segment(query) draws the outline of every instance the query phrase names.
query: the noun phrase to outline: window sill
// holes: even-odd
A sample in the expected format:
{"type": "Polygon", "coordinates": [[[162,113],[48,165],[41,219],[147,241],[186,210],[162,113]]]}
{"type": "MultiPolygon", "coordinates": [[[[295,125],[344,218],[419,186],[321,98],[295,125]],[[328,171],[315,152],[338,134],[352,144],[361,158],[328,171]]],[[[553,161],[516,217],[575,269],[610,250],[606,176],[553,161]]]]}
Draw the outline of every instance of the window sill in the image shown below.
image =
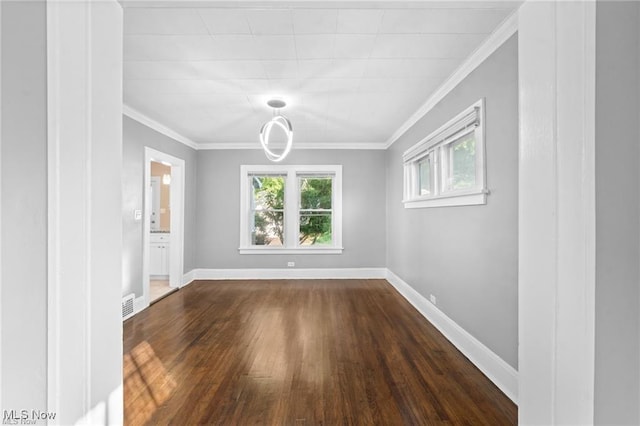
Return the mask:
{"type": "Polygon", "coordinates": [[[488,191],[476,191],[472,193],[467,193],[444,195],[436,197],[408,200],[403,200],[404,206],[406,208],[423,208],[438,207],[457,206],[478,205],[482,205],[486,204],[486,198],[488,191]]]}
{"type": "Polygon", "coordinates": [[[259,255],[268,254],[289,254],[304,255],[315,254],[313,255],[322,254],[341,254],[344,248],[340,247],[332,247],[320,248],[316,247],[312,248],[296,248],[264,247],[240,247],[238,253],[242,255],[247,254],[261,254],[259,255]]]}

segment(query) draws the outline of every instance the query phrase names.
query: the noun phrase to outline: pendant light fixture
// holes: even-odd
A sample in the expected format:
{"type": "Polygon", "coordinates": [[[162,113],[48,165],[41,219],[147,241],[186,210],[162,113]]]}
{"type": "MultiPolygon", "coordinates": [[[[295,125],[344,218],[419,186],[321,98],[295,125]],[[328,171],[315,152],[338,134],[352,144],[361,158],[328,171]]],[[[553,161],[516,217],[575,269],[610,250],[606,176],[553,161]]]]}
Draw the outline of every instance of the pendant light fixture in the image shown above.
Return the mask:
{"type": "Polygon", "coordinates": [[[289,153],[292,147],[293,132],[291,122],[284,116],[280,114],[278,110],[286,106],[286,104],[283,100],[277,99],[271,99],[266,104],[273,108],[274,114],[272,119],[263,125],[260,131],[260,141],[266,156],[270,161],[279,162],[283,160],[289,153]],[[275,126],[279,128],[284,132],[287,139],[286,145],[283,151],[279,154],[272,151],[273,146],[269,147],[271,132],[275,126]]]}

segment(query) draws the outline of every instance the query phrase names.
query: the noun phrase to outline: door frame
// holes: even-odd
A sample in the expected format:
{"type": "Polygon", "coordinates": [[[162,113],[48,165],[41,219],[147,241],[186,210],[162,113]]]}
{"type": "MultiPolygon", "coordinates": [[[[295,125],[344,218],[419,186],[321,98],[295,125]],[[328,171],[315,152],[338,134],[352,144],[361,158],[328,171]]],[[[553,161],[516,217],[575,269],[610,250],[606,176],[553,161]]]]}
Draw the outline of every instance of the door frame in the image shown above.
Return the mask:
{"type": "Polygon", "coordinates": [[[184,220],[185,164],[185,160],[157,150],[150,147],[144,147],[144,183],[143,196],[144,202],[143,223],[142,258],[142,271],[144,307],[150,306],[150,298],[149,259],[151,195],[150,187],[151,183],[151,161],[171,163],[170,203],[170,251],[169,274],[170,287],[179,288],[183,286],[184,262],[184,220]]]}
{"type": "MultiPolygon", "coordinates": [[[[151,205],[150,209],[150,212],[153,212],[153,207],[157,207],[156,211],[158,215],[158,220],[159,222],[160,208],[160,200],[159,200],[161,188],[161,178],[157,176],[151,176],[150,180],[150,184],[153,185],[155,182],[158,186],[158,197],[157,201],[153,196],[151,201],[153,205],[154,204],[158,204],[155,206],[151,205]]],[[[153,189],[152,187],[151,194],[153,194],[153,189]]]]}
{"type": "Polygon", "coordinates": [[[592,2],[546,2],[526,1],[519,9],[519,169],[519,319],[519,424],[594,424],[595,291],[595,56],[596,4],[592,2]]]}
{"type": "Polygon", "coordinates": [[[47,298],[47,369],[37,373],[47,375],[47,412],[57,414],[49,424],[121,424],[123,419],[122,294],[122,107],[123,15],[121,5],[116,0],[67,2],[48,0],[46,4],[46,30],[47,90],[47,168],[48,238],[47,251],[48,273],[46,286],[47,298]]]}

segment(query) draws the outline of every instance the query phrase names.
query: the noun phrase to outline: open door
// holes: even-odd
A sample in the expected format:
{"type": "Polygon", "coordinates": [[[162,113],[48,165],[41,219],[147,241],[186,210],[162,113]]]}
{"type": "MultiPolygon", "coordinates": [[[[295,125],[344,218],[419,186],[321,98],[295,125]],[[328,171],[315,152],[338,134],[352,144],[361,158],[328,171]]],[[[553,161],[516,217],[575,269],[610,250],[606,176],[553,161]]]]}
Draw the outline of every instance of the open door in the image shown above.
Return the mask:
{"type": "Polygon", "coordinates": [[[145,146],[144,199],[143,248],[143,294],[146,307],[161,294],[181,287],[183,283],[184,245],[184,190],[185,162],[181,159],[145,146]],[[152,292],[152,283],[154,288],[152,292]]]}

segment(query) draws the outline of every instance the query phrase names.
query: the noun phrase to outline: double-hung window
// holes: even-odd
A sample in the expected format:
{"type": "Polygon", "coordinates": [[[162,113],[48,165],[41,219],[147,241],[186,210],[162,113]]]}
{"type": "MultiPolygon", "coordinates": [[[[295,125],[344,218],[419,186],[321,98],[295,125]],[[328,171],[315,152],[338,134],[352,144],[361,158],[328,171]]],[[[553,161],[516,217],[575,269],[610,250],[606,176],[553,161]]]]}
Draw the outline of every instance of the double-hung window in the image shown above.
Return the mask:
{"type": "Polygon", "coordinates": [[[486,204],[485,164],[484,145],[484,101],[480,100],[465,110],[405,152],[403,156],[404,168],[404,204],[406,208],[470,205],[486,204]]]}
{"type": "Polygon", "coordinates": [[[250,166],[242,165],[241,170],[241,209],[240,254],[268,253],[273,254],[300,253],[313,253],[336,254],[342,252],[342,187],[342,166],[290,166],[282,165],[250,166]]]}

